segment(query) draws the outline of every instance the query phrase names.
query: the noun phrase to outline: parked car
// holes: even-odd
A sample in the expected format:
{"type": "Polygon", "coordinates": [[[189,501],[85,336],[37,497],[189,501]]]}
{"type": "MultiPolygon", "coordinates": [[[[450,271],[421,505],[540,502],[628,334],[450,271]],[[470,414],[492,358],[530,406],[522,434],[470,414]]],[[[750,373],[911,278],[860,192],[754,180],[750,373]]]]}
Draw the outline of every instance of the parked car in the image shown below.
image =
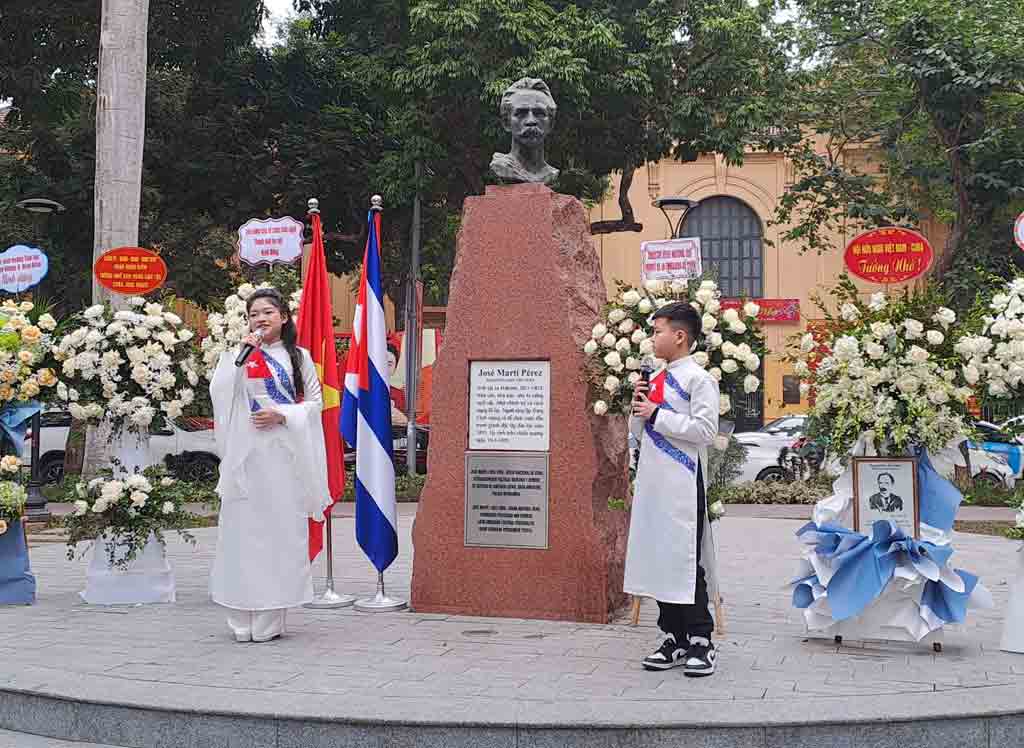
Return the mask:
{"type": "MultiPolygon", "coordinates": [[[[153,462],[165,462],[172,471],[183,479],[208,481],[217,479],[219,462],[211,419],[180,419],[171,422],[158,416],[151,427],[150,452],[153,462]]],[[[60,410],[43,412],[41,418],[40,465],[40,478],[44,484],[58,483],[63,479],[65,450],[72,419],[69,413],[60,410]]],[[[27,466],[31,460],[31,440],[36,437],[31,428],[26,435],[25,453],[22,459],[27,466]]]]}
{"type": "Polygon", "coordinates": [[[779,458],[783,449],[791,447],[795,440],[802,436],[807,420],[806,415],[788,415],[773,420],[755,431],[735,433],[734,438],[747,449],[747,455],[740,474],[734,481],[739,483],[757,480],[766,481],[776,481],[785,479],[785,472],[779,465],[779,458]]]}

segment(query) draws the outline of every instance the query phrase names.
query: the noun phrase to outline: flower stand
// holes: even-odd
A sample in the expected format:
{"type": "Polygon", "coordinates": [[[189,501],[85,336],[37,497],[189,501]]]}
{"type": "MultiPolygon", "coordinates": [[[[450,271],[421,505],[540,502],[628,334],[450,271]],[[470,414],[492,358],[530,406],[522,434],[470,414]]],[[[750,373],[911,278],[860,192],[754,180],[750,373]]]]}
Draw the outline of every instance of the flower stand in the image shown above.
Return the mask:
{"type": "MultiPolygon", "coordinates": [[[[86,603],[104,605],[161,603],[175,602],[176,596],[175,576],[167,560],[163,546],[151,535],[145,547],[125,569],[111,566],[108,553],[109,540],[101,537],[95,541],[87,571],[86,588],[80,595],[86,603]]],[[[115,558],[123,557],[123,552],[115,551],[115,558]]]]}
{"type": "MultiPolygon", "coordinates": [[[[974,575],[950,565],[953,522],[962,497],[954,485],[937,473],[926,451],[918,450],[916,471],[920,492],[921,539],[909,537],[890,522],[877,522],[862,533],[851,530],[852,476],[849,466],[833,485],[833,495],[816,503],[812,521],[797,532],[804,547],[800,570],[791,583],[794,606],[802,611],[809,638],[822,638],[919,642],[940,650],[944,625],[963,622],[970,608],[992,608],[991,594],[974,575]]],[[[862,438],[854,448],[854,456],[865,455],[867,445],[862,438]]],[[[951,450],[936,460],[957,462],[956,452],[951,450]]],[[[1021,605],[1019,621],[1024,621],[1024,598],[1021,605]]],[[[1024,636],[1018,635],[1021,646],[1024,652],[1024,636]]]]}
{"type": "Polygon", "coordinates": [[[1000,645],[1000,649],[1007,652],[1024,653],[1024,546],[1017,551],[1017,574],[1010,584],[1010,592],[1000,645]]]}
{"type": "MultiPolygon", "coordinates": [[[[176,585],[174,573],[167,560],[164,548],[151,533],[145,548],[124,568],[111,565],[109,552],[110,538],[103,536],[94,542],[86,575],[86,589],[80,593],[86,603],[104,605],[166,603],[174,602],[176,598],[176,585]]],[[[137,434],[127,431],[113,433],[110,441],[112,457],[120,463],[121,469],[130,474],[143,469],[151,463],[148,434],[137,434]]],[[[114,559],[124,558],[124,549],[114,549],[114,559]]]]}
{"type": "Polygon", "coordinates": [[[35,578],[30,569],[28,551],[23,524],[21,519],[7,522],[7,529],[0,537],[0,604],[31,604],[35,602],[36,584],[35,578]]]}

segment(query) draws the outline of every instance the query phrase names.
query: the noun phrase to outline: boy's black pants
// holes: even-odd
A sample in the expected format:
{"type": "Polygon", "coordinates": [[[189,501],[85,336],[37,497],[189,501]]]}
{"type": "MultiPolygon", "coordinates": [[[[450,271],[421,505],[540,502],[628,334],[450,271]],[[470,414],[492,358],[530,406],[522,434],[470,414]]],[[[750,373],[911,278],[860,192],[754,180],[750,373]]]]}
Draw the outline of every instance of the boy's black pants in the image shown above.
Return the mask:
{"type": "Polygon", "coordinates": [[[667,634],[673,634],[677,642],[683,643],[689,635],[710,639],[714,626],[714,621],[709,609],[709,603],[705,573],[700,561],[706,510],[706,497],[701,467],[698,459],[697,478],[697,567],[695,597],[692,605],[658,601],[659,609],[658,627],[667,634]]]}

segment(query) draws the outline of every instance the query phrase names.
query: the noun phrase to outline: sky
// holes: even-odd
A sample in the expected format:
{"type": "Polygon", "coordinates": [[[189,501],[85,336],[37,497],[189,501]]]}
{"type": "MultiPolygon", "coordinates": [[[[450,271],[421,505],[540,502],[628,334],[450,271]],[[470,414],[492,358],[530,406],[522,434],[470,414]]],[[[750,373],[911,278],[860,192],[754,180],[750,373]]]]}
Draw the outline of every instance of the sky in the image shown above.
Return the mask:
{"type": "Polygon", "coordinates": [[[268,12],[263,24],[263,38],[260,42],[266,46],[270,46],[275,38],[275,26],[286,18],[291,15],[295,15],[292,0],[264,0],[264,5],[268,12]]]}

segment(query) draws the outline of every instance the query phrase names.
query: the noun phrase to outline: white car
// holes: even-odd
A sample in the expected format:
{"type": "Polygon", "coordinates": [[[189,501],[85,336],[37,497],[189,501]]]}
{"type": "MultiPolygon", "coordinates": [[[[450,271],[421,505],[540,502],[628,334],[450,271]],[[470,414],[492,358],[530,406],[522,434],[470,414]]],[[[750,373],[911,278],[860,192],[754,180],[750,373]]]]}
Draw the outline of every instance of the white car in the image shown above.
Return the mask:
{"type": "Polygon", "coordinates": [[[756,431],[735,433],[734,438],[748,450],[740,475],[733,482],[740,483],[758,480],[765,481],[776,481],[785,479],[785,473],[779,465],[779,457],[783,448],[790,447],[803,433],[807,418],[803,415],[782,416],[766,424],[756,431]]]}
{"type": "MultiPolygon", "coordinates": [[[[203,481],[216,480],[219,461],[213,429],[210,424],[200,419],[182,419],[177,423],[170,421],[155,422],[151,428],[150,455],[153,463],[165,463],[181,477],[190,480],[203,481]]],[[[46,411],[41,416],[42,435],[40,445],[40,479],[43,484],[58,483],[63,479],[65,450],[72,417],[65,411],[46,411]]],[[[30,429],[26,437],[23,461],[28,466],[31,461],[31,441],[35,436],[30,429]]]]}

